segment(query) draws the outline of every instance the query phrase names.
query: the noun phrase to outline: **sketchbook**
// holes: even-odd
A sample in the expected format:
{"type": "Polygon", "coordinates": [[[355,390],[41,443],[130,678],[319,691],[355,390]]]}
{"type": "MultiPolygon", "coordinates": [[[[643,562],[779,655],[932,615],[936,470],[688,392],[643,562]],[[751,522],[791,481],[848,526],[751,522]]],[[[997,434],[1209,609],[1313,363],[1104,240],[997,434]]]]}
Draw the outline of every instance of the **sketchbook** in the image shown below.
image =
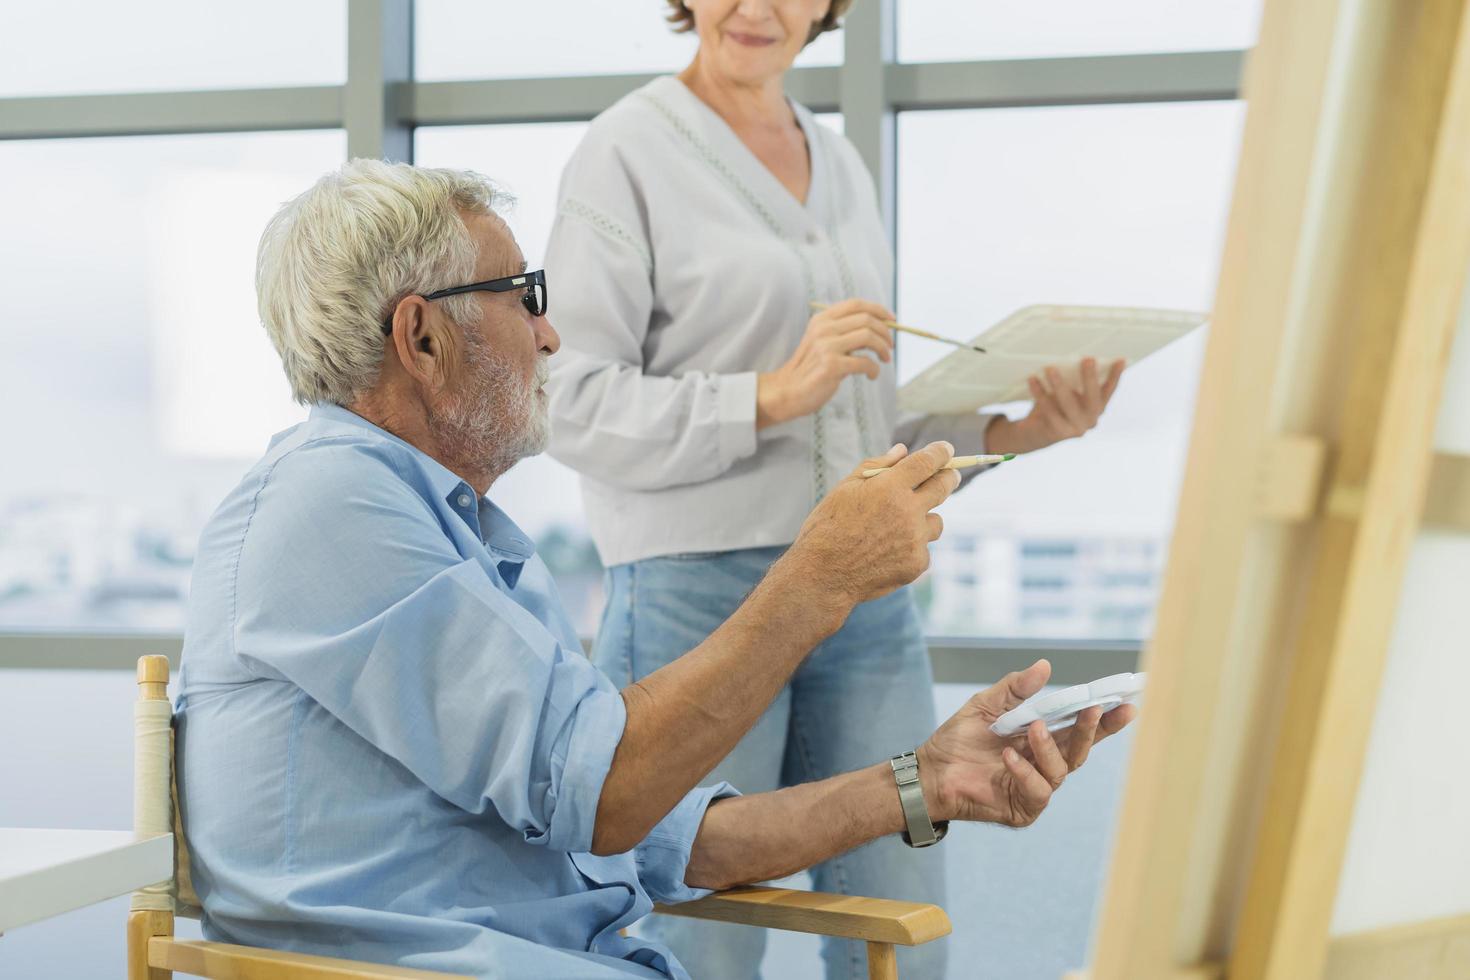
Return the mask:
{"type": "Polygon", "coordinates": [[[1091,356],[1098,360],[1101,375],[1111,361],[1122,357],[1130,366],[1207,322],[1207,313],[1143,308],[1036,305],[1021,308],[973,339],[986,353],[959,348],[923,371],[898,390],[899,409],[926,414],[972,412],[989,405],[1032,399],[1026,379],[1048,366],[1058,366],[1067,382],[1081,388],[1079,360],[1091,356]]]}

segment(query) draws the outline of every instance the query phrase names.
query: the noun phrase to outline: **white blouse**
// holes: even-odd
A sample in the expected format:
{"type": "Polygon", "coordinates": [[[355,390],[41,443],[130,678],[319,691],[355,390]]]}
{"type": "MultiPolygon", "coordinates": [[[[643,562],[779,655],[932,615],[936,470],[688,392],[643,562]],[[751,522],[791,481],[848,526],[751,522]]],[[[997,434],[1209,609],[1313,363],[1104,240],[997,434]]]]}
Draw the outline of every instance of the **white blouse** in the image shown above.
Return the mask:
{"type": "Polygon", "coordinates": [[[819,412],[756,432],[756,376],[781,366],[797,347],[811,315],[810,302],[860,297],[891,306],[892,257],[883,231],[873,184],[853,145],[793,105],[809,147],[812,174],[806,203],[799,203],[717,114],[676,78],[664,76],[623,98],[596,119],[565,169],[545,264],[552,294],[551,318],[564,344],[550,364],[551,455],[579,471],[590,530],[606,566],[662,555],[790,544],[813,504],[865,457],[880,454],[897,440],[917,446],[943,437],[962,452],[981,452],[990,415],[897,418],[894,365],[885,363],[877,380],[851,375],[819,412]]]}

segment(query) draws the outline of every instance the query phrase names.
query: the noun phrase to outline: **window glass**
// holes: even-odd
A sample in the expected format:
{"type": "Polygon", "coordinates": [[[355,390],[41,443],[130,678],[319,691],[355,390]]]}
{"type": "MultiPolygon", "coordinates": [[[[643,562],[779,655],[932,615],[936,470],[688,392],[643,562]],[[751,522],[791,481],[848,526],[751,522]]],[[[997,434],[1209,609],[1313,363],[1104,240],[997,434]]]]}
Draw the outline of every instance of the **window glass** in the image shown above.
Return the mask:
{"type": "Polygon", "coordinates": [[[201,88],[205,89],[344,84],[346,76],[346,0],[253,0],[249,3],[202,3],[197,0],[150,0],[146,5],[85,0],[0,3],[0,97],[201,88]]]}
{"type": "MultiPolygon", "coordinates": [[[[680,70],[688,64],[697,46],[693,34],[675,34],[665,19],[670,9],[664,0],[538,0],[533,11],[524,4],[501,0],[417,0],[415,7],[415,71],[420,80],[533,77],[606,73],[662,73],[680,70]]],[[[802,52],[795,64],[799,67],[840,64],[842,57],[842,34],[835,30],[822,35],[802,52]]]]}
{"type": "Polygon", "coordinates": [[[345,139],[340,131],[10,142],[0,143],[0,290],[9,302],[0,357],[0,417],[5,418],[7,466],[0,470],[0,629],[179,631],[192,557],[202,522],[277,432],[305,415],[291,400],[276,356],[257,318],[253,279],[256,244],[274,209],[344,159],[345,139]]]}
{"type": "Polygon", "coordinates": [[[991,0],[959,3],[953,0],[905,0],[898,4],[898,55],[903,62],[1026,58],[1248,48],[1256,43],[1262,0],[1114,0],[1102,4],[1092,0],[1035,0],[1029,4],[991,0]]]}
{"type": "MultiPolygon", "coordinates": [[[[903,322],[964,339],[1030,303],[1210,309],[1243,116],[1241,103],[1211,103],[903,113],[899,121],[899,313],[903,322]]],[[[984,473],[943,507],[946,529],[920,591],[930,634],[1118,638],[1142,638],[1149,629],[1180,480],[1205,332],[1200,330],[1126,372],[1115,398],[1095,431],[984,473]]],[[[950,349],[905,335],[899,339],[900,380],[906,380],[950,349]]],[[[1030,407],[1024,404],[1005,407],[1016,418],[1030,407]]]]}

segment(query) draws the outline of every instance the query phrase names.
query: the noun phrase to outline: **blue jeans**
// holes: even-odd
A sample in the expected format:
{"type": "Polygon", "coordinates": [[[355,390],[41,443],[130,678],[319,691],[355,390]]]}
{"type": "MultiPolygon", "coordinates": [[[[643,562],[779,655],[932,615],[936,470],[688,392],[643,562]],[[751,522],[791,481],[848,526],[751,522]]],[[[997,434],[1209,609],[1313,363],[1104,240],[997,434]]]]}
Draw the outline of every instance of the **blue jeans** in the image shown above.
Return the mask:
{"type": "MultiPolygon", "coordinates": [[[[744,793],[762,792],[832,776],[876,763],[920,744],[935,728],[931,670],[916,607],[907,588],[855,608],[840,631],[816,648],[740,744],[707,778],[706,785],[725,779],[744,793]]],[[[763,548],[730,552],[660,557],[612,567],[607,574],[607,603],[592,657],[620,687],[649,674],[697,646],[733,613],[784,548],[763,548]]],[[[816,890],[942,904],[944,899],[944,848],[912,849],[892,835],[835,858],[811,870],[816,890]]],[[[749,927],[656,916],[647,922],[647,932],[671,947],[696,980],[751,980],[758,977],[766,932],[749,927]]],[[[867,977],[864,945],[858,941],[822,940],[828,980],[862,980],[867,977]]],[[[900,975],[907,980],[940,980],[945,970],[943,940],[899,951],[900,975]]]]}

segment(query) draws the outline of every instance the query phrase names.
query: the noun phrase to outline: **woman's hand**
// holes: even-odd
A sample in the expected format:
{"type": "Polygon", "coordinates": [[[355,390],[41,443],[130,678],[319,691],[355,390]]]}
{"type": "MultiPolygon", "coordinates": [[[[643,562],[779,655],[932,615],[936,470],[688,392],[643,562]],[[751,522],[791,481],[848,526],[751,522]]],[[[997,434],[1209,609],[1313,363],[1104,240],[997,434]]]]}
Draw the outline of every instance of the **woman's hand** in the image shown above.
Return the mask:
{"type": "Polygon", "coordinates": [[[1093,744],[1122,729],[1137,713],[1133,706],[1126,703],[1103,714],[1097,706],[1080,713],[1075,724],[1053,736],[1041,720],[1033,722],[1023,735],[1000,737],[988,728],[1002,714],[1040,691],[1051,675],[1050,663],[1042,659],[1023,671],[1011,673],[995,685],[973,696],[917,750],[925,799],[933,820],[949,819],[991,822],[1019,828],[1035,821],[1068,774],[1083,765],[1093,744]]]}
{"type": "Polygon", "coordinates": [[[1115,391],[1125,365],[1121,359],[1113,362],[1105,379],[1099,380],[1097,360],[1089,357],[1082,360],[1080,368],[1083,389],[1077,390],[1067,384],[1056,367],[1047,367],[1046,374],[1050,390],[1034,375],[1027,379],[1034,402],[1031,412],[1023,419],[1015,422],[1000,416],[988,427],[985,438],[987,453],[1023,453],[1041,449],[1068,438],[1080,437],[1094,427],[1115,391]]]}
{"type": "Polygon", "coordinates": [[[892,360],[893,342],[887,323],[894,319],[893,314],[878,304],[858,299],[850,299],[832,305],[812,316],[798,348],[788,361],[775,371],[760,373],[757,384],[757,430],[815,412],[830,400],[846,375],[861,373],[872,379],[879,377],[880,367],[876,361],[856,353],[861,350],[871,351],[884,363],[892,360]]]}

